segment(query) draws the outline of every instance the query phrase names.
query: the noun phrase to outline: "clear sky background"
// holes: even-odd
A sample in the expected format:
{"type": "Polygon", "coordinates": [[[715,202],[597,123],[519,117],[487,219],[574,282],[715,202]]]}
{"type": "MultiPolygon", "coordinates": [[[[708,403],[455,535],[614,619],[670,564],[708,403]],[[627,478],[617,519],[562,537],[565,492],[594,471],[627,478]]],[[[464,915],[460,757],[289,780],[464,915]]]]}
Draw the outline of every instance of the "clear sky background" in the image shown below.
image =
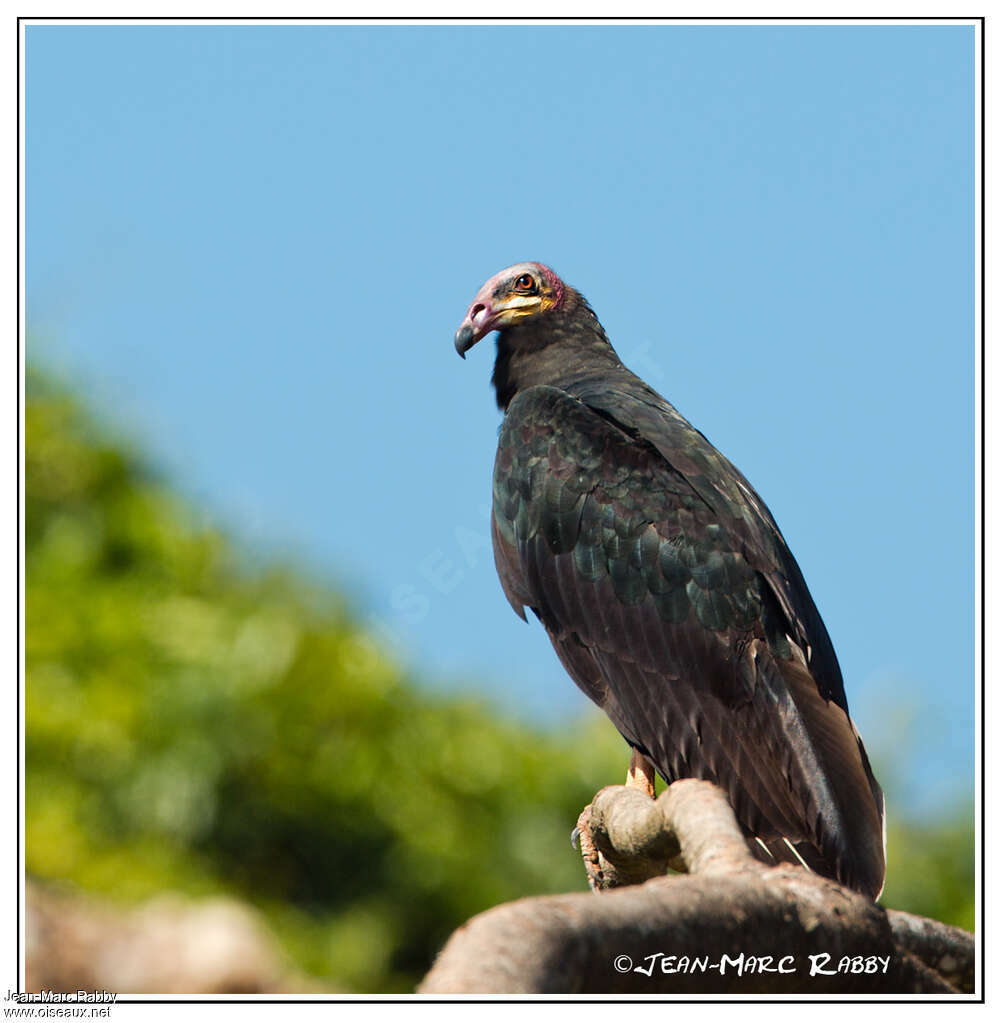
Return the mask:
{"type": "Polygon", "coordinates": [[[974,668],[974,33],[963,26],[653,27],[33,26],[25,30],[28,356],[69,375],[105,419],[141,443],[171,482],[261,558],[291,558],[348,590],[360,618],[430,685],[478,688],[519,716],[561,722],[585,708],[538,626],[520,623],[500,593],[488,544],[488,500],[499,416],[488,384],[494,348],[488,339],[461,362],[451,338],[481,282],[502,267],[528,258],[545,262],[587,295],[623,359],[669,399],[744,471],[770,506],[805,574],[839,654],[852,711],[868,744],[895,758],[912,804],[927,808],[972,781],[974,668]]]}

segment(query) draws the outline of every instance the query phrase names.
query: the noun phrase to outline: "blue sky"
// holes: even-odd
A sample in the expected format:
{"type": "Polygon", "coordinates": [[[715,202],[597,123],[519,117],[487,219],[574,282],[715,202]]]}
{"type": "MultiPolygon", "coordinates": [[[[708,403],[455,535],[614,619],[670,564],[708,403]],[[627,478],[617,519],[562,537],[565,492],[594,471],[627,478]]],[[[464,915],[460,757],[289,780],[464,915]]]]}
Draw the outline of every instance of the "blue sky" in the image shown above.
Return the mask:
{"type": "Polygon", "coordinates": [[[493,355],[489,340],[459,361],[451,337],[482,281],[513,261],[540,259],[588,296],[624,361],[652,383],[745,472],[771,507],[809,582],[840,657],[852,711],[868,744],[897,759],[911,802],[927,807],[972,778],[974,643],[974,296],[973,29],[962,26],[449,27],[30,25],[26,31],[26,285],[30,356],[70,375],[104,418],[140,442],[175,485],[259,555],[290,557],[349,589],[361,618],[432,684],[481,687],[518,715],[558,722],[585,709],[538,626],[520,623],[500,592],[487,543],[490,478],[499,418],[488,384],[493,355]]]}

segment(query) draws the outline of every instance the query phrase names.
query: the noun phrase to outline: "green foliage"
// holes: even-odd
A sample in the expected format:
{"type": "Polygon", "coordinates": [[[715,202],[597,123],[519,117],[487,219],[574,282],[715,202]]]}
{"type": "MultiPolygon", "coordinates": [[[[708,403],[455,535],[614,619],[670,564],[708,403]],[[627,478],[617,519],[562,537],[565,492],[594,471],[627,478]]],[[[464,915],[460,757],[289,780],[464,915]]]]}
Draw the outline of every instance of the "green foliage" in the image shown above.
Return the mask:
{"type": "MultiPolygon", "coordinates": [[[[568,835],[578,813],[599,787],[619,778],[628,761],[622,740],[597,714],[572,731],[549,733],[504,720],[483,703],[431,695],[408,680],[354,621],[341,599],[288,571],[249,572],[220,534],[198,522],[120,445],[109,443],[67,393],[31,372],[27,408],[27,753],[26,812],[28,869],[41,878],[65,880],[121,900],[138,899],[171,888],[194,894],[229,892],[260,906],[300,967],[336,988],[399,992],[413,987],[450,931],[476,912],[526,894],[584,889],[583,872],[568,835]]],[[[891,830],[889,903],[972,927],[972,823],[891,830]]]]}
{"type": "Polygon", "coordinates": [[[942,819],[930,821],[894,820],[889,826],[887,884],[880,902],[886,907],[904,910],[970,930],[975,928],[975,838],[973,808],[970,800],[960,800],[961,806],[952,806],[942,819]]]}
{"type": "Polygon", "coordinates": [[[32,373],[27,410],[27,853],[29,869],[39,877],[68,880],[119,899],[137,899],[170,887],[193,893],[228,891],[261,906],[303,967],[336,986],[378,991],[411,989],[448,933],[473,913],[524,894],[582,888],[584,875],[568,837],[576,816],[596,789],[625,768],[624,744],[605,723],[559,737],[505,721],[481,703],[431,695],[412,685],[350,618],[341,600],[281,571],[255,575],[243,570],[222,536],[197,524],[121,447],[109,445],[68,395],[32,373]]]}

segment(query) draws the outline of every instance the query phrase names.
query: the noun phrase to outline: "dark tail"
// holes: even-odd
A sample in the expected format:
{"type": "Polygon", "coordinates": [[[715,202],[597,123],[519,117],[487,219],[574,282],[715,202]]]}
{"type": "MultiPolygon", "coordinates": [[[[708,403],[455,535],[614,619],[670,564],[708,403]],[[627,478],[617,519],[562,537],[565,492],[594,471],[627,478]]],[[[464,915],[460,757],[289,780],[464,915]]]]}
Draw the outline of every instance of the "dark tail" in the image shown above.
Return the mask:
{"type": "Polygon", "coordinates": [[[801,775],[806,832],[778,838],[767,843],[772,855],[790,862],[801,861],[811,869],[876,900],[885,882],[885,798],[873,774],[861,739],[847,712],[834,701],[825,701],[807,667],[798,660],[773,660],[773,666],[782,679],[790,701],[780,700],[785,730],[794,754],[792,767],[801,775]]]}

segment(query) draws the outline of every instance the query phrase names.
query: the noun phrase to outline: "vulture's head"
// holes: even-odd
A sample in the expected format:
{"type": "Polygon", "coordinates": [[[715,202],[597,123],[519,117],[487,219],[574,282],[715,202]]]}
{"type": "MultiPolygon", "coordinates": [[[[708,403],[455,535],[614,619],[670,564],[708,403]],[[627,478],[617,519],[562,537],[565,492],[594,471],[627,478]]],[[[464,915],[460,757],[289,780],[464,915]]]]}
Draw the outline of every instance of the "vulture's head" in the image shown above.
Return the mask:
{"type": "Polygon", "coordinates": [[[519,389],[543,384],[560,387],[570,373],[582,376],[620,366],[619,360],[589,304],[580,293],[563,282],[549,267],[537,262],[524,262],[513,265],[491,277],[480,289],[455,335],[455,347],[461,357],[489,332],[498,331],[496,359],[492,379],[499,407],[505,410],[519,389]]]}
{"type": "Polygon", "coordinates": [[[563,309],[570,291],[550,268],[535,262],[522,262],[509,267],[492,276],[481,288],[471,304],[464,319],[455,336],[455,347],[461,357],[482,338],[493,330],[503,330],[515,325],[526,326],[539,317],[545,317],[563,309]]]}

